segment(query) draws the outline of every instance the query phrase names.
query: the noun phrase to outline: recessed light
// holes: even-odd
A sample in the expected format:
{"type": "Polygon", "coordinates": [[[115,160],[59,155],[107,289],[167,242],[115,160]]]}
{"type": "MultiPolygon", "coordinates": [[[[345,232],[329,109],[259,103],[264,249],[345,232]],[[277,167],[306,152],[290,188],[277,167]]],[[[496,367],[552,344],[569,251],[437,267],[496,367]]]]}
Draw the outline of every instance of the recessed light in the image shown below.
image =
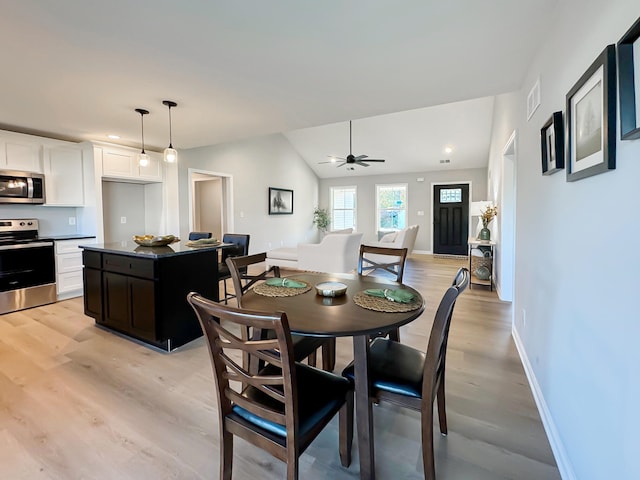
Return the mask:
{"type": "Polygon", "coordinates": [[[453,150],[453,148],[449,146],[447,146],[446,148],[445,146],[444,152],[448,154],[450,154],[453,150]]]}
{"type": "Polygon", "coordinates": [[[113,134],[109,134],[106,136],[110,139],[112,139],[116,140],[122,138],[118,135],[113,134]]]}

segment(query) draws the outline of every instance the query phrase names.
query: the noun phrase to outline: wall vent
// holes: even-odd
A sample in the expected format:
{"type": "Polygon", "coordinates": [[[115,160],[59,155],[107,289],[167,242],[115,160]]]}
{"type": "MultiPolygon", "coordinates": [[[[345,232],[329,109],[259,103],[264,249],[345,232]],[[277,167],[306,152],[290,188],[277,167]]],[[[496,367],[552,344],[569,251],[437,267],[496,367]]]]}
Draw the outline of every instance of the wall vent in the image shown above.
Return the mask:
{"type": "Polygon", "coordinates": [[[450,163],[450,159],[441,159],[440,162],[441,164],[445,164],[450,163]]]}
{"type": "Polygon", "coordinates": [[[530,91],[527,97],[527,120],[530,120],[537,108],[539,107],[541,99],[540,96],[540,80],[539,77],[530,91]]]}

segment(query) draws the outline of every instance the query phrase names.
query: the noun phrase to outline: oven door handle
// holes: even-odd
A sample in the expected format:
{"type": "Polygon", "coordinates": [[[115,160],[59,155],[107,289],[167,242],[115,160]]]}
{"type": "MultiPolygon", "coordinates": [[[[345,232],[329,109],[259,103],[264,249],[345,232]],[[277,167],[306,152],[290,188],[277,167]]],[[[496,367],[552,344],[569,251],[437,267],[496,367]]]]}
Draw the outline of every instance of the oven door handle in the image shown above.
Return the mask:
{"type": "Polygon", "coordinates": [[[34,243],[19,244],[0,246],[0,251],[8,250],[23,249],[31,248],[46,247],[53,246],[53,242],[32,242],[34,243]]]}

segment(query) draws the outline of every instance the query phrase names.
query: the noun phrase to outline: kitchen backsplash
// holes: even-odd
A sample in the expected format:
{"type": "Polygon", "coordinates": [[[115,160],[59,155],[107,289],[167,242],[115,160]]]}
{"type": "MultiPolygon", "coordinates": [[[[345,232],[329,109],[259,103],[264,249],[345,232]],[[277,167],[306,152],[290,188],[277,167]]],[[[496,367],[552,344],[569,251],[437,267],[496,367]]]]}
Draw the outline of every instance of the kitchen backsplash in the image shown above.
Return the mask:
{"type": "Polygon", "coordinates": [[[33,218],[38,219],[39,225],[39,233],[41,236],[48,235],[62,235],[78,233],[86,233],[78,230],[78,224],[75,207],[52,207],[29,205],[0,205],[0,219],[10,219],[33,218]],[[71,217],[77,220],[75,225],[69,225],[69,219],[71,217]]]}

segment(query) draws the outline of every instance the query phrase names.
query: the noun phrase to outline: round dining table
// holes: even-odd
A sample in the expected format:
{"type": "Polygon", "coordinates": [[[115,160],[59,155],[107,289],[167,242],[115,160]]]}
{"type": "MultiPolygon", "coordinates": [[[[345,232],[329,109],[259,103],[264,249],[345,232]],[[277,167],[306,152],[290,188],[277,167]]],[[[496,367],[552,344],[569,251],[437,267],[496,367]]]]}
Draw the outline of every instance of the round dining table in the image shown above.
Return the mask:
{"type": "Polygon", "coordinates": [[[419,292],[409,286],[379,277],[349,274],[302,273],[288,276],[285,278],[308,283],[312,288],[304,293],[288,296],[266,296],[249,289],[242,297],[242,305],[244,309],[274,312],[281,311],[286,312],[291,333],[305,336],[328,337],[353,337],[354,355],[356,420],[361,479],[375,479],[374,443],[372,409],[368,373],[370,336],[391,330],[406,324],[419,317],[425,309],[424,300],[419,292]],[[353,296],[368,289],[402,289],[414,294],[413,310],[401,312],[378,311],[363,307],[355,303],[353,296]],[[317,294],[314,286],[324,282],[339,282],[347,286],[346,294],[335,297],[327,297],[317,294]]]}

